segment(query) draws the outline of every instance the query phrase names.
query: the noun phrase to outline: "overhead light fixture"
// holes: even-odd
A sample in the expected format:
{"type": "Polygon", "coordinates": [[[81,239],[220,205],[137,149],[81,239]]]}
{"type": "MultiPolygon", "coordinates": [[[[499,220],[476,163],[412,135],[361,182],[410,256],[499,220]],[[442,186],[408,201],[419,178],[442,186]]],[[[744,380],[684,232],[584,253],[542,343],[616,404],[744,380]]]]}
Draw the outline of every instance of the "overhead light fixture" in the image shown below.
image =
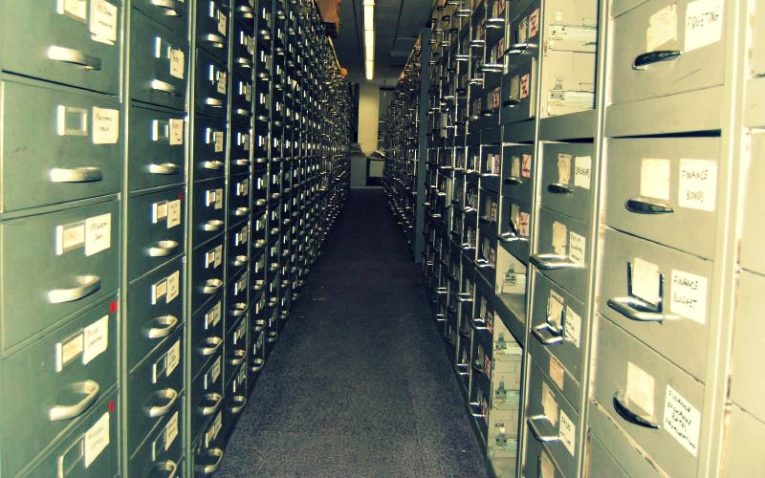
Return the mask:
{"type": "Polygon", "coordinates": [[[364,22],[365,61],[366,80],[372,80],[374,77],[375,43],[374,14],[375,0],[363,0],[364,22]]]}

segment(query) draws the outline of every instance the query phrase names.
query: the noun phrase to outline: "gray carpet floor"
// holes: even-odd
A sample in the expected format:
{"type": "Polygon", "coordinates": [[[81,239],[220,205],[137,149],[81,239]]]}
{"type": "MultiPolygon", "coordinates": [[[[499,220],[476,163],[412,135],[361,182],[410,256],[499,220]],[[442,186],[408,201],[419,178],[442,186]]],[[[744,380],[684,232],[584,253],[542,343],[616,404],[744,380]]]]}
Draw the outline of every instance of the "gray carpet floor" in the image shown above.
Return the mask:
{"type": "Polygon", "coordinates": [[[354,191],[327,242],[322,258],[318,261],[298,302],[233,434],[217,477],[483,477],[487,475],[476,439],[468,420],[462,396],[431,317],[420,275],[380,190],[354,191]]]}

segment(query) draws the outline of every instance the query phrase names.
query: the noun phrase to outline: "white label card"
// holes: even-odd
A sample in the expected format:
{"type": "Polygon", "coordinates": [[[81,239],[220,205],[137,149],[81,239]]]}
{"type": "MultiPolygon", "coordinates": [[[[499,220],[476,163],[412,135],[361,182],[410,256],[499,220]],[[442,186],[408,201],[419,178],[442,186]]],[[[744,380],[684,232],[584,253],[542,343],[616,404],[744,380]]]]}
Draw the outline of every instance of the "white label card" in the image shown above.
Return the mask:
{"type": "Polygon", "coordinates": [[[701,276],[673,269],[671,273],[671,291],[670,308],[671,312],[692,320],[700,324],[704,325],[706,321],[707,281],[706,277],[701,276]]]}
{"type": "Polygon", "coordinates": [[[670,162],[668,159],[662,159],[646,158],[641,160],[640,195],[645,197],[659,199],[667,201],[670,199],[670,179],[671,175],[670,162]]]}
{"type": "Polygon", "coordinates": [[[164,279],[157,283],[152,286],[152,305],[157,304],[161,298],[165,296],[167,292],[167,281],[168,280],[164,279]]]}
{"type": "Polygon", "coordinates": [[[566,254],[567,240],[568,242],[567,234],[568,230],[566,225],[557,221],[552,224],[552,244],[553,250],[556,255],[565,256],[566,254]]]}
{"type": "Polygon", "coordinates": [[[573,263],[579,266],[585,266],[586,248],[586,238],[572,231],[569,234],[569,250],[568,257],[573,263]]]}
{"type": "Polygon", "coordinates": [[[179,49],[174,49],[170,48],[170,72],[171,76],[179,79],[183,79],[185,75],[185,54],[183,50],[179,49]]]}
{"type": "Polygon", "coordinates": [[[580,347],[581,325],[581,318],[570,306],[566,306],[566,312],[565,335],[578,349],[580,347]]]}
{"type": "Polygon", "coordinates": [[[172,146],[182,145],[184,142],[184,131],[185,127],[183,119],[171,118],[169,121],[170,128],[169,143],[172,146]]]}
{"type": "Polygon", "coordinates": [[[684,54],[720,41],[722,37],[723,21],[723,0],[696,0],[689,3],[686,10],[685,25],[685,39],[684,54]]]}
{"type": "Polygon", "coordinates": [[[567,185],[570,183],[571,171],[572,156],[567,154],[558,154],[557,163],[558,179],[558,183],[562,185],[567,185]]]}
{"type": "Polygon", "coordinates": [[[117,39],[118,7],[105,0],[91,0],[90,20],[89,24],[92,40],[102,43],[113,45],[117,39]]]}
{"type": "Polygon", "coordinates": [[[84,339],[84,348],[82,358],[83,365],[86,365],[108,349],[109,337],[108,339],[109,317],[110,316],[106,315],[84,329],[83,335],[84,339]]]}
{"type": "Polygon", "coordinates": [[[205,321],[206,329],[213,327],[219,323],[222,317],[222,305],[220,301],[205,315],[205,321]]]}
{"type": "Polygon", "coordinates": [[[218,14],[218,32],[225,36],[227,35],[227,17],[223,12],[219,11],[218,14]]]}
{"type": "Polygon", "coordinates": [[[217,131],[215,132],[214,133],[214,150],[217,154],[219,152],[223,152],[224,148],[224,133],[221,131],[217,131]]]}
{"type": "Polygon", "coordinates": [[[175,342],[168,352],[166,356],[166,376],[170,376],[180,363],[181,356],[180,339],[175,342]]]}
{"type": "Polygon", "coordinates": [[[109,431],[110,427],[110,417],[108,412],[102,415],[99,419],[85,434],[83,440],[84,467],[87,469],[108,446],[110,442],[110,435],[109,431]]]}
{"type": "Polygon", "coordinates": [[[180,271],[176,271],[168,277],[166,282],[167,286],[166,303],[170,304],[169,303],[179,296],[180,292],[180,271]]]}
{"type": "Polygon", "coordinates": [[[681,207],[712,212],[715,210],[717,177],[717,163],[711,160],[689,159],[680,159],[678,205],[681,207]]]}
{"type": "Polygon", "coordinates": [[[664,411],[663,428],[685,448],[689,452],[695,457],[698,455],[698,448],[701,419],[701,414],[693,405],[669,385],[667,385],[666,391],[664,411]]]}
{"type": "Polygon", "coordinates": [[[66,365],[83,352],[83,334],[79,334],[74,337],[69,339],[62,344],[57,344],[57,371],[61,371],[64,367],[66,365]]]}
{"type": "Polygon", "coordinates": [[[576,441],[576,426],[562,409],[560,413],[559,435],[562,443],[569,453],[574,456],[576,441]]]}
{"type": "Polygon", "coordinates": [[[168,210],[168,204],[166,200],[161,202],[155,203],[153,205],[153,223],[156,224],[162,220],[167,218],[168,210]]]}
{"type": "Polygon", "coordinates": [[[221,188],[215,190],[215,201],[214,208],[217,210],[221,210],[223,207],[224,198],[223,189],[221,188]]]}
{"type": "Polygon", "coordinates": [[[575,156],[574,175],[574,186],[590,190],[591,180],[591,174],[592,160],[591,156],[575,156]]]}
{"type": "Polygon", "coordinates": [[[219,76],[218,77],[217,88],[217,92],[221,94],[225,94],[227,90],[227,73],[225,72],[220,72],[219,76]]]}
{"type": "Polygon", "coordinates": [[[179,413],[180,412],[176,411],[169,421],[165,428],[164,433],[164,450],[167,451],[171,446],[175,440],[179,433],[179,413]]]}
{"type": "Polygon", "coordinates": [[[562,391],[564,390],[564,370],[563,366],[555,356],[551,355],[550,357],[548,371],[549,371],[549,375],[554,384],[562,391]]]}
{"type": "Polygon", "coordinates": [[[655,383],[654,377],[649,374],[632,362],[628,362],[627,367],[627,374],[626,397],[630,402],[638,406],[643,411],[650,416],[654,416],[654,405],[655,383]]]}
{"type": "Polygon", "coordinates": [[[558,403],[556,401],[552,391],[547,383],[543,382],[542,387],[541,402],[544,414],[554,426],[558,423],[559,413],[558,403]]]}
{"type": "Polygon", "coordinates": [[[222,264],[222,257],[223,247],[224,246],[220,245],[215,248],[214,253],[214,267],[217,268],[222,264]]]}
{"type": "Polygon", "coordinates": [[[87,0],[63,0],[63,13],[84,22],[87,20],[87,8],[88,4],[87,0]]]}
{"type": "Polygon", "coordinates": [[[658,305],[660,300],[659,292],[660,274],[660,270],[658,265],[652,263],[636,257],[632,263],[632,275],[631,279],[632,285],[632,295],[650,303],[654,305],[658,305]]]}
{"type": "Polygon", "coordinates": [[[678,25],[677,12],[677,5],[673,4],[665,7],[650,16],[648,28],[646,30],[646,51],[651,52],[656,50],[661,46],[677,39],[677,29],[678,25]]]}
{"type": "Polygon", "coordinates": [[[93,124],[93,135],[92,142],[95,144],[117,144],[119,140],[119,111],[115,109],[109,109],[94,107],[92,108],[93,124]]]}
{"type": "Polygon", "coordinates": [[[181,224],[181,200],[174,200],[167,203],[167,230],[177,226],[181,224]]]}
{"type": "Polygon", "coordinates": [[[85,222],[85,256],[91,256],[108,249],[111,247],[111,213],[105,214],[89,218],[85,222]]]}

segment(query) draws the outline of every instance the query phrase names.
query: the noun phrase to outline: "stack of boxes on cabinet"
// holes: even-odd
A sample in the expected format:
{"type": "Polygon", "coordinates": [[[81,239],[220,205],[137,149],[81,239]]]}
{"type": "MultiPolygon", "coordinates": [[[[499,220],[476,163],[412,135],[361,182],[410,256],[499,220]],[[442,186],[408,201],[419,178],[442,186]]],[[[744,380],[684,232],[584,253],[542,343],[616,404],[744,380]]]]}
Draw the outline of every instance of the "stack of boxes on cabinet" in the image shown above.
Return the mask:
{"type": "Polygon", "coordinates": [[[2,148],[2,360],[0,364],[3,403],[14,404],[1,416],[0,467],[3,475],[148,476],[158,472],[176,476],[209,475],[217,469],[232,429],[329,229],[342,205],[348,186],[348,93],[312,2],[207,0],[166,2],[101,0],[39,3],[15,1],[3,2],[2,111],[6,132],[2,148]]]}
{"type": "Polygon", "coordinates": [[[499,476],[675,476],[754,475],[762,471],[762,458],[747,452],[746,443],[765,435],[764,415],[754,398],[761,387],[752,364],[762,361],[754,299],[764,282],[756,250],[762,239],[759,191],[763,87],[762,10],[756,2],[725,2],[721,0],[597,2],[593,0],[509,2],[487,0],[479,2],[437,1],[432,22],[431,116],[420,124],[432,130],[427,166],[426,217],[421,229],[426,241],[424,262],[436,320],[442,328],[473,419],[494,473],[499,476]],[[521,366],[522,376],[502,374],[502,359],[521,366]],[[497,355],[499,346],[515,355],[497,355]]]}

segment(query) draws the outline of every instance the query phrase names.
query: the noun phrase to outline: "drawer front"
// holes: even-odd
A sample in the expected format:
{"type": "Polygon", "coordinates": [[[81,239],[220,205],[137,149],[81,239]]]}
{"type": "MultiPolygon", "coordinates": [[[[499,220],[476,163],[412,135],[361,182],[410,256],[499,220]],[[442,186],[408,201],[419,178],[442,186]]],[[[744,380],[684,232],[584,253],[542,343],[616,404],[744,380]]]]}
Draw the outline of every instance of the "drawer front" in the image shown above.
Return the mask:
{"type": "Polygon", "coordinates": [[[233,431],[236,421],[243,411],[247,403],[248,393],[248,382],[247,378],[248,372],[248,364],[245,360],[245,363],[233,372],[232,378],[227,385],[225,390],[224,433],[227,441],[233,431]]]}
{"type": "Polygon", "coordinates": [[[589,251],[589,245],[591,240],[589,228],[585,223],[544,208],[540,208],[540,223],[538,229],[538,252],[531,256],[530,261],[549,278],[580,300],[586,298],[588,270],[591,263],[589,251]]]}
{"type": "Polygon", "coordinates": [[[253,142],[254,148],[254,156],[257,158],[267,158],[269,154],[269,134],[266,128],[260,128],[256,131],[253,142]]]}
{"type": "MultiPolygon", "coordinates": [[[[761,251],[762,244],[765,244],[765,225],[761,219],[765,214],[765,194],[758,185],[765,179],[765,135],[761,133],[751,135],[751,148],[752,154],[749,173],[745,207],[745,214],[741,247],[741,264],[746,269],[765,274],[765,255],[761,251]]],[[[694,240],[700,240],[697,236],[694,240]]]]}
{"type": "Polygon", "coordinates": [[[234,222],[243,220],[249,217],[251,211],[250,204],[250,185],[251,183],[249,174],[245,174],[234,177],[231,177],[229,181],[229,191],[228,196],[229,200],[228,207],[228,213],[230,221],[234,222]]]}
{"type": "Polygon", "coordinates": [[[752,447],[752,443],[761,443],[765,438],[765,423],[753,417],[736,405],[731,407],[726,455],[726,461],[724,465],[724,469],[720,471],[720,476],[740,477],[749,476],[762,476],[765,472],[765,459],[756,447],[752,447]]]}
{"type": "Polygon", "coordinates": [[[722,84],[725,61],[725,27],[724,2],[719,2],[710,8],[688,0],[673,2],[666,0],[651,0],[643,1],[625,13],[619,14],[624,4],[636,2],[625,0],[614,5],[612,65],[611,69],[612,87],[612,103],[616,104],[696,90],[722,84]],[[662,55],[656,52],[667,52],[662,55]]]}
{"type": "Polygon", "coordinates": [[[177,30],[165,24],[158,22],[135,10],[131,16],[131,30],[130,71],[131,93],[133,99],[183,110],[185,105],[186,83],[188,76],[188,46],[185,27],[177,30]]]}
{"type": "Polygon", "coordinates": [[[185,236],[185,191],[181,188],[168,190],[129,198],[128,241],[128,276],[130,280],[138,277],[184,252],[185,236]]]}
{"type": "Polygon", "coordinates": [[[191,342],[192,346],[191,355],[191,366],[194,371],[199,370],[213,357],[223,350],[224,336],[224,323],[222,294],[219,294],[216,298],[194,315],[192,319],[191,342]]]}
{"type": "Polygon", "coordinates": [[[221,409],[214,417],[194,444],[193,471],[195,477],[209,476],[214,474],[219,468],[224,456],[223,431],[223,412],[221,409]]]}
{"type": "Polygon", "coordinates": [[[234,226],[228,235],[227,249],[228,271],[227,276],[229,277],[242,268],[248,266],[248,255],[250,244],[250,221],[247,221],[237,226],[234,226]]]}
{"type": "Polygon", "coordinates": [[[233,54],[233,63],[236,69],[246,74],[252,75],[252,70],[254,62],[255,46],[254,32],[252,23],[247,21],[234,21],[233,54]]]}
{"type": "Polygon", "coordinates": [[[512,200],[505,198],[502,204],[502,214],[500,220],[500,231],[499,240],[503,247],[517,259],[525,264],[529,262],[530,244],[531,220],[531,208],[530,204],[512,200]]]}
{"type": "Polygon", "coordinates": [[[7,221],[0,226],[3,256],[2,273],[5,280],[2,289],[3,348],[7,349],[39,331],[111,294],[117,287],[118,278],[119,224],[118,202],[111,201],[54,213],[7,221]],[[28,271],[34,271],[34,280],[30,280],[28,271]]]}
{"type": "Polygon", "coordinates": [[[121,127],[118,102],[111,97],[56,87],[42,87],[14,82],[2,82],[3,96],[2,115],[4,127],[2,154],[2,209],[8,211],[110,194],[118,191],[122,169],[119,139],[121,127]]]}
{"type": "Polygon", "coordinates": [[[248,121],[247,124],[239,124],[235,123],[231,124],[231,148],[230,152],[231,164],[230,163],[231,174],[248,173],[250,168],[252,153],[252,131],[248,121]]]}
{"type": "Polygon", "coordinates": [[[173,413],[180,402],[183,389],[183,363],[184,343],[182,339],[183,331],[180,327],[168,341],[166,347],[161,347],[146,359],[139,368],[130,373],[127,395],[128,399],[128,421],[130,425],[127,429],[128,452],[133,453],[146,437],[148,433],[173,413]]]}
{"type": "Polygon", "coordinates": [[[182,464],[183,448],[183,428],[184,420],[181,412],[183,397],[176,402],[173,410],[167,415],[167,420],[157,428],[134,456],[130,459],[129,468],[129,476],[142,477],[150,477],[163,475],[168,476],[184,476],[178,473],[182,464]]]}
{"type": "Polygon", "coordinates": [[[147,0],[132,0],[132,7],[142,12],[153,20],[164,24],[175,31],[184,32],[183,37],[186,38],[186,34],[188,27],[188,21],[190,10],[190,6],[187,8],[185,0],[171,0],[167,1],[147,0]]]}
{"type": "Polygon", "coordinates": [[[197,108],[197,113],[218,118],[222,118],[226,116],[227,82],[229,73],[224,60],[215,57],[207,53],[201,49],[197,49],[197,67],[195,101],[197,108]]]}
{"type": "Polygon", "coordinates": [[[253,204],[256,208],[260,208],[264,207],[267,203],[268,193],[268,179],[265,175],[257,174],[256,173],[253,185],[253,204]]]}
{"type": "Polygon", "coordinates": [[[227,334],[225,356],[225,373],[224,378],[227,383],[242,366],[246,364],[248,353],[247,331],[248,332],[249,321],[246,317],[239,320],[239,323],[234,326],[227,334]]]}
{"type": "Polygon", "coordinates": [[[224,119],[209,118],[197,116],[195,119],[194,130],[194,148],[193,152],[194,174],[194,180],[197,181],[217,177],[222,177],[225,173],[226,149],[226,123],[224,119]]]}
{"type": "Polygon", "coordinates": [[[703,407],[704,386],[606,319],[601,318],[598,322],[598,332],[597,355],[599,359],[594,378],[594,397],[607,411],[611,418],[661,466],[672,476],[691,477],[697,474],[698,455],[705,447],[700,433],[703,407]]]}
{"type": "Polygon", "coordinates": [[[716,216],[717,164],[720,152],[720,138],[658,138],[654,139],[614,139],[609,142],[607,182],[608,200],[606,204],[607,223],[613,227],[672,247],[710,258],[714,256],[716,216]]]}
{"type": "Polygon", "coordinates": [[[26,0],[7,0],[2,7],[2,27],[3,37],[2,62],[3,70],[92,90],[113,94],[119,92],[119,68],[122,6],[120,0],[100,0],[96,2],[68,2],[57,7],[55,2],[30,2],[26,0]]]}
{"type": "Polygon", "coordinates": [[[197,10],[196,19],[197,23],[196,28],[198,44],[213,52],[223,60],[226,56],[228,40],[228,32],[229,12],[228,8],[224,6],[227,2],[224,0],[196,0],[196,6],[197,10]]]}
{"type": "Polygon", "coordinates": [[[611,455],[601,440],[597,435],[591,434],[587,446],[587,457],[585,461],[587,468],[584,475],[591,478],[629,478],[630,475],[621,467],[611,455]]]}
{"type": "Polygon", "coordinates": [[[229,278],[227,286],[226,309],[227,307],[227,327],[239,320],[247,315],[249,307],[248,295],[247,293],[250,285],[249,272],[246,268],[239,276],[229,278]]]}
{"type": "Polygon", "coordinates": [[[765,44],[765,7],[761,4],[755,2],[752,31],[753,38],[752,42],[751,63],[751,72],[753,76],[762,76],[765,72],[765,47],[762,46],[765,44]]]}
{"type": "Polygon", "coordinates": [[[192,210],[193,214],[192,220],[193,228],[192,240],[195,245],[203,243],[218,235],[224,231],[225,225],[225,186],[223,177],[204,182],[194,183],[194,194],[192,210]]]}
{"type": "Polygon", "coordinates": [[[240,121],[249,124],[249,119],[252,113],[252,97],[255,92],[252,84],[252,80],[248,74],[235,73],[233,76],[233,87],[231,92],[232,98],[232,111],[233,117],[240,121]]]}
{"type": "Polygon", "coordinates": [[[129,312],[127,319],[129,325],[127,329],[127,354],[128,366],[131,370],[150,353],[158,347],[166,343],[175,331],[180,328],[184,319],[183,314],[184,301],[182,292],[185,288],[184,259],[178,258],[134,283],[129,286],[128,301],[129,312]]]}
{"type": "Polygon", "coordinates": [[[119,410],[116,403],[117,397],[115,393],[98,403],[89,414],[83,419],[78,427],[58,441],[49,453],[42,458],[33,466],[24,470],[24,476],[51,476],[52,470],[65,470],[58,473],[57,477],[72,477],[95,478],[111,477],[119,475],[119,429],[120,418],[115,410],[119,410]]]}
{"type": "Polygon", "coordinates": [[[186,175],[185,158],[186,124],[183,113],[170,113],[131,105],[128,137],[130,153],[128,172],[129,189],[132,191],[174,184],[182,183],[186,175]]]}
{"type": "Polygon", "coordinates": [[[541,205],[588,223],[591,217],[592,201],[591,187],[592,183],[593,147],[592,143],[545,143],[543,147],[544,152],[543,157],[541,193],[541,205]]]}
{"type": "Polygon", "coordinates": [[[532,57],[523,57],[522,61],[510,66],[507,74],[502,79],[502,100],[501,123],[506,123],[529,120],[536,116],[535,90],[536,80],[537,60],[532,57]]]}
{"type": "Polygon", "coordinates": [[[702,381],[706,375],[707,353],[710,322],[716,320],[709,307],[712,300],[713,263],[688,254],[672,250],[657,244],[607,229],[605,234],[604,257],[600,290],[600,313],[604,315],[702,381]],[[684,347],[677,347],[678,337],[683,337],[684,347]]]}
{"type": "Polygon", "coordinates": [[[223,382],[223,351],[220,351],[218,355],[212,358],[208,365],[202,369],[194,380],[190,391],[191,407],[191,434],[192,440],[196,440],[205,426],[222,410],[224,389],[223,382]]]}
{"type": "Polygon", "coordinates": [[[223,273],[224,243],[223,236],[195,249],[192,258],[192,297],[191,308],[192,312],[196,311],[216,294],[224,289],[223,273]]]}
{"type": "Polygon", "coordinates": [[[46,335],[32,345],[6,358],[2,378],[4,408],[2,413],[3,459],[5,473],[12,477],[61,434],[83,422],[82,416],[96,408],[94,404],[112,388],[117,379],[117,329],[116,300],[110,299],[84,312],[81,316],[46,335]]]}
{"type": "Polygon", "coordinates": [[[533,183],[532,176],[534,170],[533,149],[533,145],[509,145],[503,147],[503,195],[512,199],[523,202],[527,204],[531,204],[533,183]]]}
{"type": "Polygon", "coordinates": [[[757,332],[765,332],[765,325],[760,318],[760,307],[761,295],[765,288],[765,277],[745,271],[740,275],[740,285],[738,299],[738,305],[734,341],[731,392],[731,399],[761,420],[765,422],[765,405],[761,398],[761,373],[759,365],[762,357],[762,335],[757,332]]]}

